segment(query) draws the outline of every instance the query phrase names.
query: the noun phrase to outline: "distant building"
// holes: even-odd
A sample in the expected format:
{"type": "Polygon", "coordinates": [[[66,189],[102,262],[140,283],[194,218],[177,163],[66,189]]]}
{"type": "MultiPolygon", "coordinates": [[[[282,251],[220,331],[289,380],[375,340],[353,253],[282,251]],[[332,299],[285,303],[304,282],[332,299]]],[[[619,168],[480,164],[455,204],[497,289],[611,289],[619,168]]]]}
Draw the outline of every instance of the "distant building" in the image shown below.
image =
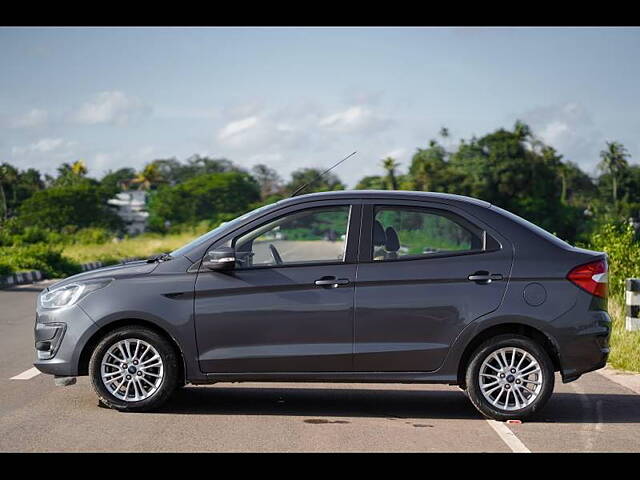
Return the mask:
{"type": "Polygon", "coordinates": [[[127,233],[131,235],[142,233],[146,230],[147,221],[149,214],[146,209],[146,192],[142,190],[129,190],[116,194],[116,197],[108,200],[108,204],[112,205],[117,207],[117,213],[125,223],[127,233]]]}

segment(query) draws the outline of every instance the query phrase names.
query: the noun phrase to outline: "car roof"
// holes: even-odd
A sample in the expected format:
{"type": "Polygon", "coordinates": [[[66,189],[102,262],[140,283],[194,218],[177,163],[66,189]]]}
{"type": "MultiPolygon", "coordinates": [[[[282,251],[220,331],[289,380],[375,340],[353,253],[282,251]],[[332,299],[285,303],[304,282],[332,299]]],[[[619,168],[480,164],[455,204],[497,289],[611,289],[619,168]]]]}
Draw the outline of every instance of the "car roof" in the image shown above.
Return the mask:
{"type": "Polygon", "coordinates": [[[434,201],[446,203],[451,202],[467,203],[488,208],[492,205],[489,202],[461,195],[436,192],[413,191],[397,190],[337,190],[339,191],[320,192],[301,195],[292,198],[284,199],[277,203],[281,205],[316,200],[321,200],[347,198],[354,198],[365,199],[378,198],[414,200],[425,201],[434,201]]]}

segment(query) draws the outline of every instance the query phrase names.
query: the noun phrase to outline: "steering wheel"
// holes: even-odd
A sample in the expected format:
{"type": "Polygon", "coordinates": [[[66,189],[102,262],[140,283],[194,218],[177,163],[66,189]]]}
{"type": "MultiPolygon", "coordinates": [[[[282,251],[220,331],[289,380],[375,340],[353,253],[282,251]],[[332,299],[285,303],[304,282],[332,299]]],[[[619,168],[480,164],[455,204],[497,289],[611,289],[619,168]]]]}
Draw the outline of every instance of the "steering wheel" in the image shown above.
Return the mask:
{"type": "Polygon", "coordinates": [[[281,257],[278,251],[274,245],[273,244],[269,244],[269,248],[276,265],[280,265],[283,264],[282,258],[281,257]]]}

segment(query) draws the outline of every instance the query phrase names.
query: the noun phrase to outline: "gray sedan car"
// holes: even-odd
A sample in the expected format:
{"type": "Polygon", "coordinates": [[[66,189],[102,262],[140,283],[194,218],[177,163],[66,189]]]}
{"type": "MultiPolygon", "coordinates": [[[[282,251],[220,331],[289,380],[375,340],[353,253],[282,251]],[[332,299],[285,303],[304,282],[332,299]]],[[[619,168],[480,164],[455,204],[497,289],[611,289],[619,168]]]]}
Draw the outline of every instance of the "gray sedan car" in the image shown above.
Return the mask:
{"type": "Polygon", "coordinates": [[[340,191],[299,196],[254,210],[211,231],[174,252],[72,276],[45,289],[38,298],[35,329],[36,367],[63,382],[88,374],[101,403],[118,410],[145,411],[161,406],[177,387],[187,384],[251,381],[438,383],[459,385],[482,414],[500,420],[521,418],[540,410],[553,392],[555,371],[567,383],[606,364],[611,323],[607,310],[607,259],[604,253],[576,248],[519,217],[483,201],[449,194],[391,191],[340,191]]]}

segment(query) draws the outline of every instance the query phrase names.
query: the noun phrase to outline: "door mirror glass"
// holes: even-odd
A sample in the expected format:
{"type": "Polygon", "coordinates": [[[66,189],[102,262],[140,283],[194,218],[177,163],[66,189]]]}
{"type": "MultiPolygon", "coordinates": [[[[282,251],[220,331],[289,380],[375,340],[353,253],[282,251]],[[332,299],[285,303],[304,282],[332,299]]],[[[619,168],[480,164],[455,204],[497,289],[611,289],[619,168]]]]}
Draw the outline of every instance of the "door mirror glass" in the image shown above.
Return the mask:
{"type": "Polygon", "coordinates": [[[218,247],[209,251],[208,251],[203,260],[202,266],[210,270],[230,270],[234,268],[236,260],[235,250],[230,247],[218,247]]]}

